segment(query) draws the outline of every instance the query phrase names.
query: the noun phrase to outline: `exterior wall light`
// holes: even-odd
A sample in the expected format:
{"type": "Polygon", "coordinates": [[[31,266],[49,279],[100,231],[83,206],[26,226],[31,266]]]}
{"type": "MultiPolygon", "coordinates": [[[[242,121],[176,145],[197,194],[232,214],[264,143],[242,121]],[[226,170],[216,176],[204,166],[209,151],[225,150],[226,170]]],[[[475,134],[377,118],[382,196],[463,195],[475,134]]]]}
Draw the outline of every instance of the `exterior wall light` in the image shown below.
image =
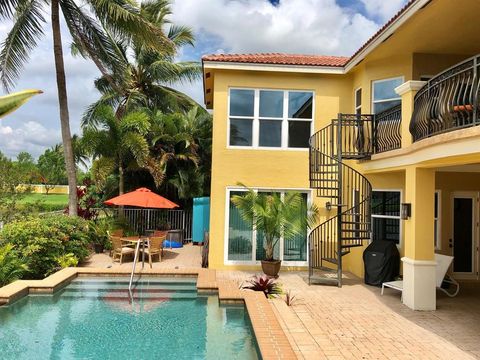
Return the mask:
{"type": "Polygon", "coordinates": [[[411,216],[411,203],[401,203],[400,214],[400,218],[403,220],[408,220],[411,216]]]}

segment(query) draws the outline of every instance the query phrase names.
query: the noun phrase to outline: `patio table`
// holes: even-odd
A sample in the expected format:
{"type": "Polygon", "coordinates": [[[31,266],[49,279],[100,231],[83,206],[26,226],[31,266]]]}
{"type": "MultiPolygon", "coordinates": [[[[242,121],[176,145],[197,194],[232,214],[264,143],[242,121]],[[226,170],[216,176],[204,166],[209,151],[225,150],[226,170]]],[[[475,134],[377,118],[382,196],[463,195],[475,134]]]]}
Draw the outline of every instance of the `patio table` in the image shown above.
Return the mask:
{"type": "Polygon", "coordinates": [[[137,256],[140,249],[140,244],[142,247],[142,269],[144,268],[145,254],[145,245],[146,243],[148,247],[149,242],[149,238],[148,237],[140,236],[129,236],[125,237],[121,237],[121,241],[124,242],[134,245],[135,245],[135,256],[137,256]]]}

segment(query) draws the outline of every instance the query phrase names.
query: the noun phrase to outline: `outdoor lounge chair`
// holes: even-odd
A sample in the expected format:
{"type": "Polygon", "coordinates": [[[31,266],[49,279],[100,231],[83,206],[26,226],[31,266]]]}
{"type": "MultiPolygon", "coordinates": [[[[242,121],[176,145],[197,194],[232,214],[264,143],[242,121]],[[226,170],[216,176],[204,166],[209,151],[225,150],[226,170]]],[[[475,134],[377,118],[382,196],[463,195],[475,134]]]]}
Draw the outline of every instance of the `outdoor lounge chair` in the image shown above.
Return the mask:
{"type": "MultiPolygon", "coordinates": [[[[460,287],[459,283],[454,280],[453,278],[446,274],[453,260],[452,256],[443,255],[439,254],[435,254],[436,268],[436,288],[440,290],[450,297],[454,297],[458,294],[460,287]],[[443,283],[451,284],[455,287],[455,291],[449,291],[441,287],[443,283]]],[[[402,292],[402,299],[403,297],[403,280],[398,280],[396,281],[386,282],[382,284],[382,288],[381,293],[383,295],[385,286],[402,292]]]]}
{"type": "Polygon", "coordinates": [[[121,265],[122,264],[124,255],[134,255],[135,251],[135,249],[131,247],[125,246],[119,236],[112,236],[110,237],[112,244],[113,250],[112,257],[114,262],[118,257],[121,265]]]}
{"type": "Polygon", "coordinates": [[[163,244],[164,240],[165,242],[166,236],[164,235],[162,236],[156,236],[149,238],[149,242],[148,247],[143,250],[144,254],[148,255],[149,263],[149,264],[152,269],[152,258],[156,255],[158,255],[159,261],[161,261],[161,255],[163,244]]]}

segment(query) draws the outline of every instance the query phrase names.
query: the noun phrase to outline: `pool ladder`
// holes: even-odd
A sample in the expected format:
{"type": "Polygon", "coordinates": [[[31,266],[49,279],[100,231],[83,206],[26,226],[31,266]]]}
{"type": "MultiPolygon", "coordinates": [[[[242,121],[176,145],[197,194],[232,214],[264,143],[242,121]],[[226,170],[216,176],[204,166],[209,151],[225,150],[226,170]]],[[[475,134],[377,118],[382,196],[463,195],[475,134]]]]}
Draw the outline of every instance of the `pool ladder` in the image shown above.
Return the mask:
{"type": "Polygon", "coordinates": [[[130,276],[129,287],[128,285],[129,296],[131,300],[133,297],[131,289],[132,289],[133,281],[134,274],[136,266],[138,260],[138,256],[140,247],[141,241],[138,241],[136,245],[135,252],[134,260],[130,276]]]}

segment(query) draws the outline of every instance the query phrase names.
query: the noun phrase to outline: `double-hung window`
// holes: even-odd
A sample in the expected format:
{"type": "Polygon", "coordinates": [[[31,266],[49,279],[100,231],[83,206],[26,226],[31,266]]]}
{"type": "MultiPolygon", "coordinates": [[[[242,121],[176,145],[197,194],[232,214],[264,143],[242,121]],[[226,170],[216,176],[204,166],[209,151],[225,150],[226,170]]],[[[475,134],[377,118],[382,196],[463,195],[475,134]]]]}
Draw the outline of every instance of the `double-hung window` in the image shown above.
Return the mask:
{"type": "MultiPolygon", "coordinates": [[[[227,192],[228,205],[227,209],[228,213],[226,217],[227,221],[226,244],[226,261],[230,263],[253,263],[265,259],[265,249],[264,251],[265,239],[263,233],[255,229],[251,223],[247,223],[241,216],[240,212],[235,206],[232,201],[233,196],[243,194],[245,190],[239,189],[229,189],[227,192]]],[[[293,263],[303,263],[307,261],[307,228],[305,228],[302,234],[288,237],[282,237],[277,243],[274,248],[274,258],[293,263]]],[[[274,190],[263,190],[259,189],[258,192],[279,193],[283,197],[286,191],[274,190]]],[[[306,205],[308,200],[308,192],[300,192],[306,205]]],[[[307,208],[305,205],[305,213],[298,215],[307,217],[307,208]]]]}
{"type": "Polygon", "coordinates": [[[372,86],[372,110],[374,114],[376,114],[391,108],[401,103],[401,97],[395,92],[395,88],[403,83],[403,77],[399,77],[395,78],[385,79],[373,81],[372,86]]]}
{"type": "Polygon", "coordinates": [[[313,127],[313,92],[307,91],[272,90],[250,89],[233,89],[229,90],[229,122],[228,143],[230,147],[248,147],[264,149],[308,148],[308,143],[313,127]]]}
{"type": "Polygon", "coordinates": [[[400,213],[401,191],[373,191],[372,198],[372,241],[381,240],[392,241],[399,245],[400,245],[400,213]]]}

